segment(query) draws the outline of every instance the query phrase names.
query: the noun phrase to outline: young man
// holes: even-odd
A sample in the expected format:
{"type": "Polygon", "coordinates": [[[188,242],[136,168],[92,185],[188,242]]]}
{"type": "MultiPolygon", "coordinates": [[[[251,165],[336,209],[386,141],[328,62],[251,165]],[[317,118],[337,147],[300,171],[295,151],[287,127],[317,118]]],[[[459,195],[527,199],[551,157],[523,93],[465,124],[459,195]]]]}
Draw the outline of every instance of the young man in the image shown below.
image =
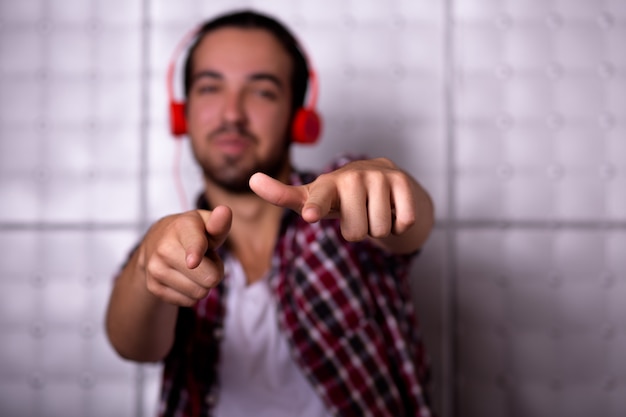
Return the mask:
{"type": "Polygon", "coordinates": [[[422,386],[426,374],[422,346],[413,316],[407,279],[409,264],[428,237],[434,220],[430,197],[417,182],[387,159],[361,160],[338,164],[338,168],[316,177],[294,171],[290,161],[290,125],[296,109],[302,105],[307,85],[307,64],[292,35],[274,19],[252,12],[240,12],[221,17],[204,25],[190,51],[186,69],[186,118],[193,152],[204,173],[205,188],[196,209],[157,220],[134,251],[115,281],[106,317],[107,334],[113,346],[122,357],[140,362],[165,361],[160,414],[182,416],[383,416],[430,416],[422,386]]]}

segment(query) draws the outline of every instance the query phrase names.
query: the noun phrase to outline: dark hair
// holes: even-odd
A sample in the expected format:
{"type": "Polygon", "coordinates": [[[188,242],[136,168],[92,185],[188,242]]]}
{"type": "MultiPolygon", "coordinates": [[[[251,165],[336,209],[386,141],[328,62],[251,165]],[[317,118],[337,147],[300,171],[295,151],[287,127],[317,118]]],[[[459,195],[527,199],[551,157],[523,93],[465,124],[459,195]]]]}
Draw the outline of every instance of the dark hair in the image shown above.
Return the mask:
{"type": "Polygon", "coordinates": [[[195,40],[190,48],[185,62],[184,73],[184,87],[185,95],[188,95],[191,88],[193,65],[193,57],[198,45],[205,35],[215,30],[226,27],[232,27],[246,29],[259,29],[266,30],[274,35],[292,59],[293,69],[291,80],[292,94],[292,107],[294,111],[298,108],[303,106],[309,79],[309,70],[306,58],[293,34],[282,24],[272,17],[248,10],[244,10],[223,15],[204,23],[199,29],[195,40]]]}

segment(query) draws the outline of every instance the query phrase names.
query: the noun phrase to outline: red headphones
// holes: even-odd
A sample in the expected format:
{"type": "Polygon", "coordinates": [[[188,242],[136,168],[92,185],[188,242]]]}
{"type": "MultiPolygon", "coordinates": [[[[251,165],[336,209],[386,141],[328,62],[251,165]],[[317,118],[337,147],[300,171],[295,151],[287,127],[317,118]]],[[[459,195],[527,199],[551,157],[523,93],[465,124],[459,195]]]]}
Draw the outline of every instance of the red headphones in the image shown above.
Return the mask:
{"type": "MultiPolygon", "coordinates": [[[[315,108],[318,95],[318,82],[316,73],[312,68],[309,61],[309,79],[310,87],[309,102],[297,110],[292,121],[291,130],[291,136],[294,143],[305,144],[312,144],[316,143],[321,133],[322,127],[322,122],[320,117],[315,108]]],[[[197,34],[198,30],[194,29],[187,34],[178,44],[175,50],[169,65],[167,75],[170,122],[170,131],[175,138],[179,138],[187,133],[187,127],[185,111],[185,102],[174,99],[174,75],[177,61],[179,56],[197,34]]]]}

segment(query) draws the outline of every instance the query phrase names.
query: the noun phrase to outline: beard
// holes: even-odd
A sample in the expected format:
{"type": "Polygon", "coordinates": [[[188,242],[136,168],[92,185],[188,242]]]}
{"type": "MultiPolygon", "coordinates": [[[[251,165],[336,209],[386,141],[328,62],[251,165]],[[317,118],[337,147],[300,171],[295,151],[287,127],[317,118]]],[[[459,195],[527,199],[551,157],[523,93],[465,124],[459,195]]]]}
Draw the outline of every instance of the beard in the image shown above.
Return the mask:
{"type": "MultiPolygon", "coordinates": [[[[218,161],[209,157],[203,158],[197,158],[200,164],[205,178],[226,191],[237,194],[253,193],[249,186],[249,179],[255,172],[261,172],[275,179],[281,173],[289,162],[289,141],[286,137],[282,142],[278,143],[267,159],[263,160],[251,160],[249,153],[241,157],[228,155],[222,155],[218,161]]],[[[223,133],[235,133],[253,143],[257,143],[258,139],[253,134],[242,127],[231,125],[225,125],[218,129],[209,136],[209,141],[223,133]]]]}

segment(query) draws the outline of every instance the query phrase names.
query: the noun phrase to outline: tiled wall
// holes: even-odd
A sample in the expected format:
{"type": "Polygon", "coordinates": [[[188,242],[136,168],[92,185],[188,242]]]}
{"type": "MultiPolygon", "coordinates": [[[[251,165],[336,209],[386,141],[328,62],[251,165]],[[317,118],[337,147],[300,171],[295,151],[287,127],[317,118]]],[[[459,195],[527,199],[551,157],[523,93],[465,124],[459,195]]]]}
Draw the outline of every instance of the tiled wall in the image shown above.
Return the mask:
{"type": "Polygon", "coordinates": [[[560,416],[624,416],[626,407],[626,245],[626,11],[625,0],[342,0],[203,1],[199,0],[0,0],[0,416],[154,416],[159,366],[138,367],[118,359],[106,341],[101,323],[112,276],[132,245],[154,219],[181,208],[173,173],[176,153],[182,151],[182,172],[188,203],[201,185],[186,142],[174,142],[167,130],[165,70],[174,47],[184,34],[204,18],[237,6],[257,8],[277,16],[294,27],[320,77],[320,111],[324,116],[325,134],[319,146],[293,150],[298,167],[317,168],[342,150],[391,157],[421,180],[432,193],[437,209],[437,226],[414,270],[414,293],[433,364],[435,407],[443,417],[560,416]]]}
{"type": "Polygon", "coordinates": [[[454,100],[454,189],[454,273],[456,415],[486,416],[617,416],[626,414],[626,368],[619,352],[626,351],[626,182],[626,31],[626,1],[494,1],[453,1],[454,65],[456,76],[454,100]]]}

